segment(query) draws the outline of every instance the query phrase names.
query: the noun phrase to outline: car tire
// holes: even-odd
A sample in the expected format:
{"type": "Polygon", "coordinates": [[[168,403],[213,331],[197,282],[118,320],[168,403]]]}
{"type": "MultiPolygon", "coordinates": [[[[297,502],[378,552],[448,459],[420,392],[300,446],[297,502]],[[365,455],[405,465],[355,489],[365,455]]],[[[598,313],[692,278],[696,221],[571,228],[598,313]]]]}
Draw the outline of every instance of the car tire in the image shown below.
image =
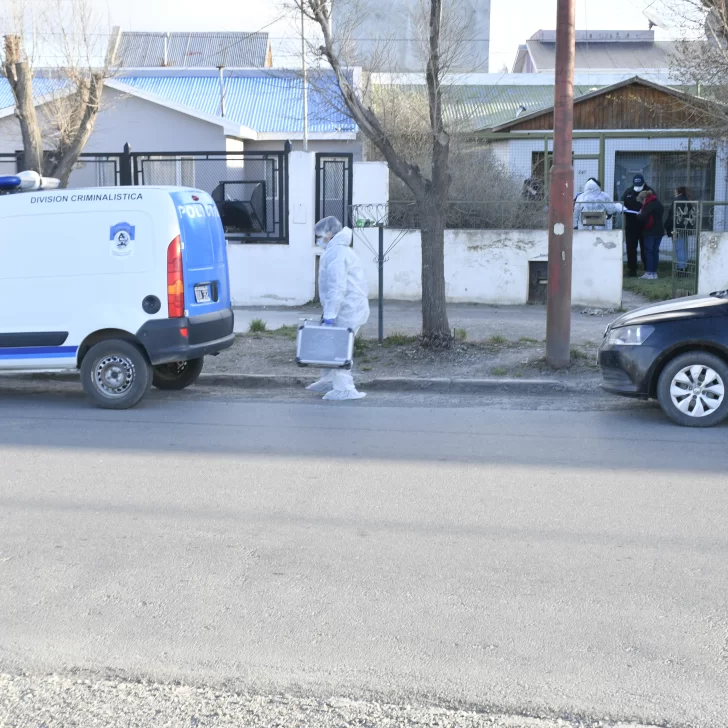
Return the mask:
{"type": "Polygon", "coordinates": [[[204,356],[190,361],[183,361],[160,365],[153,367],[153,386],[161,390],[181,390],[195,383],[199,377],[202,371],[204,362],[204,356]]]}
{"type": "Polygon", "coordinates": [[[144,352],[133,343],[123,340],[106,340],[96,344],[86,353],[81,364],[81,381],[87,395],[98,407],[118,410],[130,408],[138,404],[151,388],[152,380],[152,368],[144,352]]]}
{"type": "Polygon", "coordinates": [[[728,364],[718,356],[702,351],[692,351],[678,356],[669,362],[662,371],[657,386],[657,398],[663,410],[668,417],[679,425],[689,427],[711,427],[725,420],[728,416],[728,364]]]}

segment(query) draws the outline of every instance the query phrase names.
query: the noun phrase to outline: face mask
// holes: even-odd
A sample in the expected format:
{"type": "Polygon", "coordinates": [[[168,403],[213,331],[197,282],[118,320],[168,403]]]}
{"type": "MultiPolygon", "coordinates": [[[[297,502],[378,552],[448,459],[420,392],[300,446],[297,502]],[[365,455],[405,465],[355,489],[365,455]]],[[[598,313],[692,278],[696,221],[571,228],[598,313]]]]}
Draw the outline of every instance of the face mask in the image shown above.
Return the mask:
{"type": "Polygon", "coordinates": [[[637,192],[641,192],[644,188],[644,185],[639,186],[635,185],[633,189],[637,192]]]}

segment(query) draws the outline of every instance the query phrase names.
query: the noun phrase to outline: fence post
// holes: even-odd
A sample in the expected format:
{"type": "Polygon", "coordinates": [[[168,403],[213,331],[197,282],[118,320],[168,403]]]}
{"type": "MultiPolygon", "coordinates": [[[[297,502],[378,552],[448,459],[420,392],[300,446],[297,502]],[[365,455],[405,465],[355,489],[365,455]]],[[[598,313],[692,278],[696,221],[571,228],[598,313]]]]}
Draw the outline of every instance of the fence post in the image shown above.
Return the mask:
{"type": "Polygon", "coordinates": [[[383,344],[383,285],[384,279],[383,275],[384,255],[384,227],[381,221],[378,227],[378,340],[379,344],[383,344]]]}
{"type": "Polygon", "coordinates": [[[127,142],[124,146],[123,151],[120,157],[120,184],[123,186],[130,186],[134,184],[132,169],[131,147],[127,142]]]}

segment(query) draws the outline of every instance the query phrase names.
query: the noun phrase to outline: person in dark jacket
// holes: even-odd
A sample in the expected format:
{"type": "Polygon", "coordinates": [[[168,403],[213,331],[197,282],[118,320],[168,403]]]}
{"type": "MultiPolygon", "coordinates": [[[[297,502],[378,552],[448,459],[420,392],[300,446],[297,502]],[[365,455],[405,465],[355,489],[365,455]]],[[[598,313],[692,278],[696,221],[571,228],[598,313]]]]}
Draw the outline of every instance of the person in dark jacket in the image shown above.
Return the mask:
{"type": "Polygon", "coordinates": [[[687,267],[689,242],[695,240],[695,234],[697,219],[697,203],[691,203],[691,195],[689,189],[684,186],[680,186],[675,189],[675,201],[670,207],[665,225],[665,234],[673,239],[679,271],[685,271],[687,267]]]}
{"type": "MultiPolygon", "coordinates": [[[[643,226],[636,215],[628,213],[625,217],[625,238],[627,253],[627,260],[628,276],[633,277],[637,276],[637,250],[639,246],[641,260],[646,270],[646,259],[644,243],[644,233],[643,226]]],[[[633,185],[624,192],[622,202],[626,210],[636,213],[640,211],[642,206],[637,200],[638,195],[644,191],[652,191],[646,183],[643,175],[637,173],[633,178],[633,185]]]]}
{"type": "Polygon", "coordinates": [[[658,278],[657,270],[659,261],[659,251],[661,240],[665,233],[664,222],[664,207],[652,190],[643,190],[638,197],[638,202],[642,205],[641,210],[636,217],[642,225],[644,240],[646,273],[641,277],[650,280],[654,280],[658,278]]]}

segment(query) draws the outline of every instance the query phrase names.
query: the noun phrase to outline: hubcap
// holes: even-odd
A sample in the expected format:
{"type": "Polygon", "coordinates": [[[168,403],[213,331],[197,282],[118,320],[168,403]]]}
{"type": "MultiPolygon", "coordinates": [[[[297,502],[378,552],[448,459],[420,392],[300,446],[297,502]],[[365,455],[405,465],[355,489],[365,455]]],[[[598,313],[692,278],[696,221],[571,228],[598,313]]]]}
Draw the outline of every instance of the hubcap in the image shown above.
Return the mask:
{"type": "Polygon", "coordinates": [[[720,375],[711,368],[705,365],[692,365],[679,371],[673,379],[670,388],[671,401],[678,410],[692,417],[703,417],[713,412],[722,404],[725,397],[725,385],[720,375]]]}
{"type": "Polygon", "coordinates": [[[135,370],[133,362],[125,357],[113,355],[104,358],[97,363],[95,371],[95,383],[99,390],[107,397],[121,397],[128,391],[134,382],[135,370]]]}

